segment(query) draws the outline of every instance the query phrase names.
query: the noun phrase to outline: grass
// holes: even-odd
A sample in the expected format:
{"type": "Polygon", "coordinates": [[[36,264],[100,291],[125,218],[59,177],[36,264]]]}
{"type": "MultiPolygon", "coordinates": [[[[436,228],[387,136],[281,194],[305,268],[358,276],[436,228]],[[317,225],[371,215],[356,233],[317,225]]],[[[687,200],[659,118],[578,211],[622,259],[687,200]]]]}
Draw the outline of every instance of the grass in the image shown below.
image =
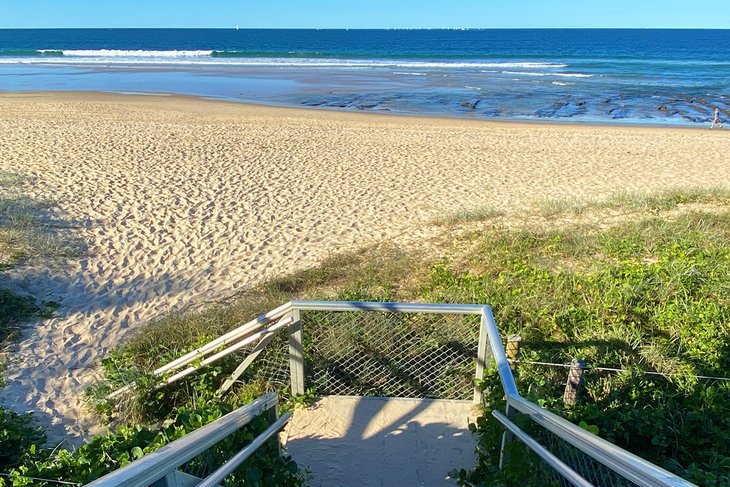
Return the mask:
{"type": "MultiPolygon", "coordinates": [[[[15,174],[0,171],[0,278],[0,374],[5,366],[4,356],[9,346],[19,338],[22,324],[35,318],[50,316],[57,307],[57,303],[49,302],[38,303],[33,296],[14,292],[12,280],[5,275],[8,271],[20,268],[32,261],[35,265],[50,266],[79,253],[81,248],[78,242],[68,237],[50,217],[51,203],[47,201],[38,201],[25,196],[19,188],[24,178],[15,174]]],[[[26,450],[44,442],[45,436],[41,428],[34,425],[30,415],[16,413],[0,406],[0,467],[3,471],[20,461],[26,450]]],[[[0,376],[0,387],[3,382],[0,376]]]]}
{"type": "MultiPolygon", "coordinates": [[[[16,174],[0,172],[0,274],[33,262],[50,266],[81,253],[81,245],[79,241],[70,237],[50,215],[52,204],[47,201],[38,201],[30,198],[23,194],[20,188],[23,178],[16,174]]],[[[4,349],[13,339],[17,338],[20,324],[35,317],[46,317],[56,309],[56,303],[39,303],[31,296],[17,294],[6,288],[0,288],[0,350],[4,349]]],[[[11,284],[6,280],[4,285],[11,284]]]]}
{"type": "Polygon", "coordinates": [[[21,177],[12,174],[0,173],[0,271],[8,270],[19,265],[26,264],[32,259],[42,259],[47,265],[66,258],[77,256],[81,251],[81,246],[78,240],[70,238],[60,222],[51,216],[52,202],[35,200],[24,195],[20,189],[21,177]]]}
{"type": "Polygon", "coordinates": [[[675,188],[653,193],[625,191],[619,192],[607,198],[602,199],[586,200],[571,198],[538,200],[536,205],[540,214],[544,217],[553,217],[570,213],[577,215],[589,210],[604,210],[608,209],[621,210],[659,211],[673,209],[683,204],[717,204],[726,205],[730,200],[730,190],[722,187],[713,187],[709,188],[675,188]]]}
{"type": "MultiPolygon", "coordinates": [[[[692,375],[725,376],[730,368],[730,280],[730,214],[726,191],[679,190],[655,195],[619,196],[601,203],[585,203],[594,211],[622,209],[636,213],[607,228],[587,224],[576,216],[574,224],[510,229],[495,224],[477,231],[465,226],[457,236],[433,245],[443,250],[441,258],[435,260],[387,246],[374,247],[358,252],[333,256],[319,267],[264,283],[231,301],[197,313],[170,316],[146,327],[107,363],[111,375],[120,379],[132,369],[150,370],[221,333],[291,299],[385,300],[491,304],[501,333],[522,335],[522,360],[566,363],[581,357],[590,365],[630,369],[637,373],[625,375],[595,374],[587,379],[584,393],[574,410],[566,410],[559,404],[565,370],[524,365],[519,368],[518,381],[524,393],[572,420],[590,422],[608,439],[702,485],[721,485],[730,478],[730,454],[730,383],[695,380],[692,375]],[[674,211],[683,203],[715,204],[721,210],[698,210],[674,211]],[[643,377],[641,370],[690,376],[683,378],[643,377]]],[[[199,381],[187,390],[206,386],[199,381]]],[[[197,392],[180,398],[190,400],[197,392]]]]}
{"type": "Polygon", "coordinates": [[[464,209],[444,215],[434,220],[433,223],[439,225],[449,225],[466,223],[488,221],[503,216],[505,216],[506,212],[490,206],[484,206],[470,209],[464,209]]]}

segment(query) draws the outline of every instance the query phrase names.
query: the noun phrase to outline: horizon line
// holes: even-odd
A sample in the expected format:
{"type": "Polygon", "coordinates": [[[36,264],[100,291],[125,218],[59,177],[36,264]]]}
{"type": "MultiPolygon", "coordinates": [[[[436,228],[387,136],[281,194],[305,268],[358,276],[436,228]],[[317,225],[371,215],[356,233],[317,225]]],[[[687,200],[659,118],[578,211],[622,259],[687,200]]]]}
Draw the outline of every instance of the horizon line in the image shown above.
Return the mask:
{"type": "Polygon", "coordinates": [[[482,30],[717,30],[721,31],[730,30],[730,28],[706,27],[354,27],[239,27],[235,25],[226,27],[135,27],[131,26],[115,27],[16,27],[0,27],[0,30],[77,30],[91,29],[110,30],[134,29],[141,30],[246,30],[458,30],[462,31],[469,30],[477,31],[482,30]]]}

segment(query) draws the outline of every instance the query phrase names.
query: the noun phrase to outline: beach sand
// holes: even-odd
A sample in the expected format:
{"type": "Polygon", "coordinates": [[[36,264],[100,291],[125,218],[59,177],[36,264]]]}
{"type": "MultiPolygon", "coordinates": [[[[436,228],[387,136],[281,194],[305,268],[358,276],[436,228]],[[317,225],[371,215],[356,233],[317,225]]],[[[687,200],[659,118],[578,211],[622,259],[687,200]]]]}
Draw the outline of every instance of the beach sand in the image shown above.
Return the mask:
{"type": "Polygon", "coordinates": [[[55,318],[38,322],[26,331],[7,372],[8,385],[1,393],[4,403],[22,410],[35,410],[43,422],[55,424],[52,439],[66,435],[81,437],[95,430],[95,421],[84,409],[83,389],[97,378],[96,365],[104,355],[152,317],[224,299],[268,277],[311,266],[331,253],[392,238],[404,246],[428,236],[432,218],[459,209],[486,206],[513,211],[543,199],[601,197],[620,191],[650,191],[676,187],[729,186],[730,176],[730,132],[693,129],[503,123],[275,108],[170,96],[142,96],[83,93],[0,94],[0,169],[29,176],[23,189],[30,196],[55,200],[59,215],[88,246],[87,254],[63,269],[30,268],[15,276],[15,284],[43,299],[60,302],[55,318]]]}

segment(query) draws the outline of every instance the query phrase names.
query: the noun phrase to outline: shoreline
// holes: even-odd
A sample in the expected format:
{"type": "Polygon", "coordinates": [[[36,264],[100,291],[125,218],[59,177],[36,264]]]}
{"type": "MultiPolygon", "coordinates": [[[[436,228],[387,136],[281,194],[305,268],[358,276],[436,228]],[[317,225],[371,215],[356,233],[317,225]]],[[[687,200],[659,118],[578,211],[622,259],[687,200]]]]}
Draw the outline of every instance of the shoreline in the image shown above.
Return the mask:
{"type": "Polygon", "coordinates": [[[62,268],[29,268],[7,277],[38,298],[61,304],[53,318],[33,323],[25,332],[6,374],[8,386],[0,394],[4,403],[20,410],[34,410],[42,423],[54,426],[49,438],[83,437],[96,431],[95,420],[86,413],[82,390],[95,380],[97,362],[147,321],[168,313],[213,304],[267,279],[316,265],[331,254],[386,241],[405,247],[427,240],[436,231],[430,224],[435,217],[465,209],[488,207],[512,211],[543,200],[597,198],[625,191],[650,192],[677,187],[730,186],[730,165],[716,154],[730,153],[730,136],[710,129],[504,122],[276,107],[203,99],[190,96],[123,95],[93,92],[17,92],[0,94],[0,170],[28,176],[21,189],[31,198],[54,201],[58,214],[88,246],[88,254],[62,268]]]}
{"type": "Polygon", "coordinates": [[[379,117],[399,119],[413,118],[418,120],[453,121],[479,124],[529,126],[540,126],[635,129],[682,130],[713,130],[717,131],[730,130],[730,120],[719,129],[710,129],[709,124],[700,125],[678,124],[650,124],[607,122],[579,122],[559,119],[527,120],[488,118],[482,119],[443,115],[420,114],[412,113],[366,111],[323,107],[296,106],[265,101],[258,102],[250,100],[238,101],[234,99],[218,98],[170,92],[136,92],[81,90],[58,91],[50,90],[38,90],[20,91],[0,90],[0,100],[5,98],[70,97],[93,98],[99,96],[98,101],[115,101],[129,100],[141,102],[147,99],[163,98],[169,100],[196,101],[207,103],[279,110],[287,110],[306,113],[329,113],[362,117],[379,117]],[[107,96],[110,100],[103,100],[107,96]]]}

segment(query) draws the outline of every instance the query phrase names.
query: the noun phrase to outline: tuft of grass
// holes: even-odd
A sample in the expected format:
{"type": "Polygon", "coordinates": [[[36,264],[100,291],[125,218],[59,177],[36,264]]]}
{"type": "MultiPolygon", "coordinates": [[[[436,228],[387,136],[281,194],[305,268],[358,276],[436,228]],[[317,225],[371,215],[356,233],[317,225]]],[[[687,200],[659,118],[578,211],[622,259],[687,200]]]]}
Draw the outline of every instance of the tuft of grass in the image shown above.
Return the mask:
{"type": "Polygon", "coordinates": [[[34,259],[42,259],[48,263],[80,255],[82,247],[79,241],[70,237],[58,222],[54,221],[50,215],[51,203],[47,201],[37,201],[22,195],[16,186],[0,186],[0,271],[6,270],[34,259]]]}
{"type": "Polygon", "coordinates": [[[447,225],[474,222],[488,221],[506,215],[504,211],[488,206],[469,209],[464,209],[436,218],[432,223],[439,225],[447,225]]]}
{"type": "Polygon", "coordinates": [[[573,198],[561,198],[557,199],[549,199],[539,200],[537,203],[538,210],[541,216],[547,218],[562,215],[566,213],[581,214],[587,208],[586,203],[581,200],[573,198]]]}
{"type": "Polygon", "coordinates": [[[623,192],[618,193],[603,202],[596,203],[594,207],[657,210],[665,210],[675,208],[681,204],[702,203],[728,203],[730,199],[730,189],[720,187],[702,188],[693,188],[674,188],[655,193],[623,192]]]}
{"type": "Polygon", "coordinates": [[[673,188],[657,192],[622,191],[614,194],[607,198],[591,200],[582,200],[574,198],[552,199],[538,201],[537,206],[540,213],[543,217],[551,217],[566,214],[581,214],[588,210],[612,209],[621,210],[661,211],[673,209],[683,204],[726,204],[730,202],[730,189],[721,187],[708,187],[696,188],[690,187],[688,188],[673,188]]]}

